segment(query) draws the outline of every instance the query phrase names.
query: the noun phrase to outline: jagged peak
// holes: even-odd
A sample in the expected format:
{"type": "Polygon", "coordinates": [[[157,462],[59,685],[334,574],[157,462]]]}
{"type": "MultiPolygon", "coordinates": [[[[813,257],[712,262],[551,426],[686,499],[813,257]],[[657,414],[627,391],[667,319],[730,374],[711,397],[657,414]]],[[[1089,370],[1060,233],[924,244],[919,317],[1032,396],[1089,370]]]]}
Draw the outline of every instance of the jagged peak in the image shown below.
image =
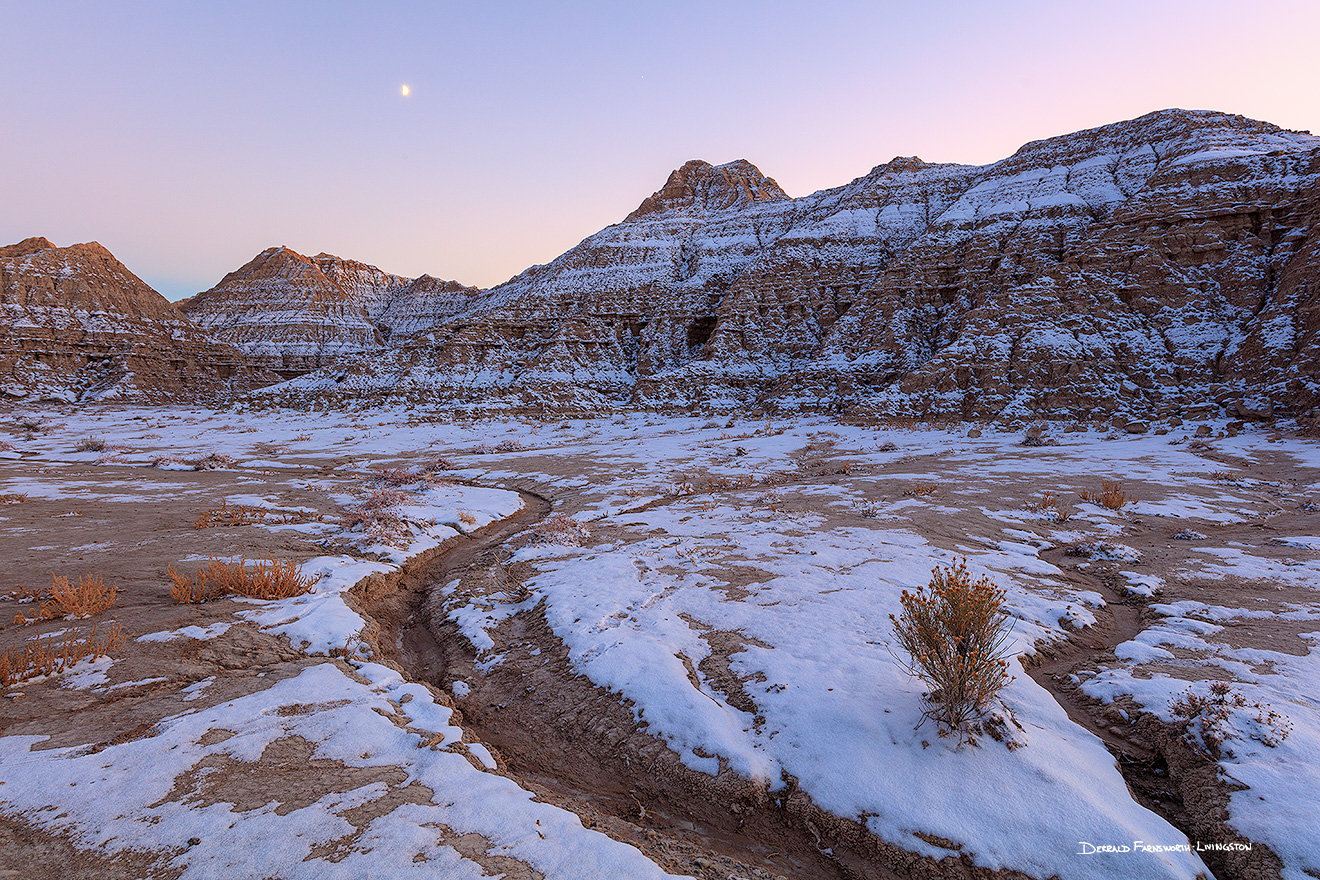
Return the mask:
{"type": "Polygon", "coordinates": [[[664,186],[646,199],[625,220],[631,220],[653,213],[698,207],[707,210],[722,210],[761,201],[785,199],[790,198],[773,179],[765,176],[754,164],[742,158],[717,166],[701,159],[693,159],[686,162],[670,174],[664,186]]]}
{"type": "Polygon", "coordinates": [[[7,257],[18,257],[46,250],[56,249],[56,245],[47,238],[38,236],[25,239],[15,244],[0,247],[0,256],[7,257]]]}

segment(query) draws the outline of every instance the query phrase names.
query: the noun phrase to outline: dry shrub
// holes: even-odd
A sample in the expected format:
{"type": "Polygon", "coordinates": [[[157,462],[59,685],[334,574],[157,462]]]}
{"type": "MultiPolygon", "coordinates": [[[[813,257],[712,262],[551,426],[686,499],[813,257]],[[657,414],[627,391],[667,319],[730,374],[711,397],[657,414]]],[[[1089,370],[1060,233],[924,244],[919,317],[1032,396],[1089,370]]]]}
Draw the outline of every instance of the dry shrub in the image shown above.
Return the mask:
{"type": "Polygon", "coordinates": [[[380,487],[371,490],[356,504],[347,508],[349,515],[347,525],[351,529],[361,526],[368,536],[374,540],[393,545],[402,540],[408,521],[397,511],[398,506],[409,500],[409,495],[400,489],[389,487],[380,487]]]}
{"type": "Polygon", "coordinates": [[[195,576],[190,577],[169,566],[167,572],[172,582],[171,596],[177,601],[189,604],[214,600],[229,594],[265,600],[289,598],[309,592],[316,581],[300,574],[298,563],[291,559],[276,560],[273,556],[251,566],[245,558],[235,562],[226,562],[213,557],[203,565],[199,565],[195,576]]]}
{"type": "Polygon", "coordinates": [[[442,455],[436,457],[431,463],[431,469],[444,471],[453,470],[458,468],[458,464],[450,458],[442,455]]]}
{"type": "Polygon", "coordinates": [[[105,640],[98,640],[96,624],[86,636],[80,636],[76,628],[38,638],[23,645],[7,648],[0,652],[0,687],[40,676],[62,672],[85,658],[106,655],[125,645],[128,637],[119,624],[112,622],[105,640]]]}
{"type": "Polygon", "coordinates": [[[956,732],[966,735],[970,726],[985,714],[997,693],[1011,681],[1004,648],[1012,627],[1003,606],[1005,592],[984,576],[972,580],[965,559],[958,559],[951,568],[936,566],[927,587],[915,593],[903,591],[900,598],[903,609],[899,616],[889,615],[905,657],[896,657],[910,674],[917,676],[931,688],[924,698],[923,717],[936,721],[941,737],[956,732]]]}
{"type": "Polygon", "coordinates": [[[25,501],[28,497],[26,493],[0,493],[0,505],[15,504],[25,501]]]}
{"type": "Polygon", "coordinates": [[[1030,501],[1025,504],[1025,508],[1029,511],[1034,512],[1045,512],[1057,508],[1058,500],[1054,493],[1049,491],[1046,491],[1041,493],[1041,499],[1037,502],[1030,501]]]}
{"type": "Polygon", "coordinates": [[[902,490],[902,495],[908,497],[921,497],[934,495],[938,488],[938,484],[933,482],[918,482],[902,490]]]}
{"type": "Polygon", "coordinates": [[[543,544],[580,545],[591,537],[590,529],[583,523],[565,514],[554,514],[545,518],[530,531],[532,544],[543,544]]]}
{"type": "Polygon", "coordinates": [[[368,484],[374,486],[383,486],[397,488],[420,483],[423,487],[432,485],[433,478],[424,473],[403,468],[378,466],[371,468],[368,478],[368,484]]]}
{"type": "Polygon", "coordinates": [[[1198,695],[1190,685],[1170,707],[1175,723],[1182,729],[1185,739],[1217,760],[1224,741],[1240,728],[1250,737],[1269,747],[1276,747],[1291,733],[1291,723],[1267,705],[1256,701],[1249,701],[1226,682],[1216,681],[1209,686],[1209,695],[1198,695]]]}
{"type": "Polygon", "coordinates": [[[220,469],[231,469],[237,467],[237,460],[233,457],[226,454],[212,452],[205,456],[197,459],[191,463],[195,471],[202,471],[220,469]]]}
{"type": "Polygon", "coordinates": [[[307,433],[302,433],[291,438],[291,442],[301,442],[310,441],[313,437],[307,433]]]}
{"type": "Polygon", "coordinates": [[[296,510],[279,510],[239,504],[230,505],[227,501],[223,501],[221,506],[200,512],[194,523],[194,528],[200,530],[211,527],[226,527],[250,524],[295,524],[323,520],[322,515],[296,510]]]}
{"type": "Polygon", "coordinates": [[[1118,511],[1127,504],[1136,502],[1136,496],[1125,491],[1121,482],[1116,481],[1102,480],[1102,492],[1096,493],[1085,489],[1079,494],[1083,501],[1105,507],[1111,510],[1118,511]]]}
{"type": "Polygon", "coordinates": [[[14,446],[6,441],[0,440],[0,452],[10,452],[14,451],[14,446]]]}
{"type": "Polygon", "coordinates": [[[7,598],[21,603],[42,602],[35,618],[27,618],[19,611],[13,620],[17,624],[33,623],[37,620],[51,620],[60,618],[85,619],[110,608],[116,601],[118,590],[105,585],[101,574],[80,577],[76,585],[70,584],[68,577],[52,575],[53,581],[52,586],[45,590],[35,590],[17,586],[7,594],[7,598]]]}
{"type": "Polygon", "coordinates": [[[459,510],[457,513],[458,520],[465,525],[470,526],[475,526],[477,522],[477,518],[472,512],[465,510],[459,510]]]}
{"type": "Polygon", "coordinates": [[[507,439],[493,445],[482,443],[472,449],[472,454],[486,454],[519,451],[523,450],[527,447],[517,440],[507,439]]]}
{"type": "Polygon", "coordinates": [[[77,586],[71,585],[67,577],[52,575],[53,583],[50,589],[50,599],[41,606],[41,616],[45,619],[68,617],[76,619],[86,618],[110,608],[116,600],[118,589],[105,585],[101,574],[79,577],[77,586]]]}
{"type": "Polygon", "coordinates": [[[99,452],[106,450],[108,446],[107,441],[103,438],[89,436],[79,441],[75,447],[75,451],[80,452],[96,451],[99,452]]]}

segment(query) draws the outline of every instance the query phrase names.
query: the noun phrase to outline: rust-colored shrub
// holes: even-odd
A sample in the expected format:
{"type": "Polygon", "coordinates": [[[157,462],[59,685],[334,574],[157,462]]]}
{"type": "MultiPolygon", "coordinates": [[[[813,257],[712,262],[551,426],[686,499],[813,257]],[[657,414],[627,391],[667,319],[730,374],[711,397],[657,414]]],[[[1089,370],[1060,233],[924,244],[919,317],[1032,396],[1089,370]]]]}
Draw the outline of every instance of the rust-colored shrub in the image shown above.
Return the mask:
{"type": "Polygon", "coordinates": [[[108,443],[104,438],[89,436],[79,441],[75,447],[75,451],[80,452],[95,451],[99,452],[107,449],[108,443]]]}
{"type": "Polygon", "coordinates": [[[901,592],[902,614],[890,616],[899,643],[906,657],[895,656],[910,674],[917,676],[931,688],[924,698],[923,717],[936,721],[941,737],[954,732],[967,733],[968,727],[985,714],[997,693],[1011,681],[1004,647],[1011,630],[1003,605],[1005,593],[985,576],[972,580],[964,558],[949,567],[936,566],[928,586],[913,593],[901,592]]]}
{"type": "Polygon", "coordinates": [[[76,628],[38,638],[19,646],[7,648],[0,652],[0,686],[6,686],[35,677],[61,672],[85,658],[109,654],[124,645],[128,638],[119,624],[112,622],[105,640],[98,640],[96,624],[86,636],[80,636],[76,628]]]}
{"type": "Polygon", "coordinates": [[[921,497],[934,495],[938,488],[938,484],[933,482],[917,482],[902,490],[902,495],[906,497],[921,497]]]}
{"type": "Polygon", "coordinates": [[[246,558],[235,562],[226,562],[213,557],[198,567],[195,575],[190,577],[179,572],[172,566],[167,567],[167,573],[172,582],[171,595],[176,601],[189,604],[214,600],[230,594],[266,600],[287,598],[308,593],[316,581],[300,574],[298,563],[291,559],[276,560],[273,556],[251,566],[246,558]]]}
{"type": "Polygon", "coordinates": [[[53,576],[53,583],[49,591],[51,599],[41,605],[41,618],[48,619],[67,617],[78,619],[90,617],[111,607],[117,599],[118,588],[105,586],[102,575],[97,574],[79,578],[76,586],[71,584],[66,576],[53,576]]]}
{"type": "Polygon", "coordinates": [[[1117,511],[1127,504],[1136,502],[1136,496],[1125,491],[1121,482],[1116,481],[1102,480],[1102,491],[1098,493],[1087,490],[1083,490],[1080,494],[1081,500],[1117,511]]]}

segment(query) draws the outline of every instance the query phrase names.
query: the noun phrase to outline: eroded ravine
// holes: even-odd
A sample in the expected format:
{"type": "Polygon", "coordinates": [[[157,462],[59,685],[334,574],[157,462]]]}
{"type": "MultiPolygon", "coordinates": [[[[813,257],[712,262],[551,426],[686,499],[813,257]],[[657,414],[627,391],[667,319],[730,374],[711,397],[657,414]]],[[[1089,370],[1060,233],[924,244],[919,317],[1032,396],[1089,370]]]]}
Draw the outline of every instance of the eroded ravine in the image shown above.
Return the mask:
{"type": "Polygon", "coordinates": [[[1072,721],[1099,737],[1113,756],[1135,800],[1170,823],[1194,842],[1250,843],[1250,849],[1242,852],[1203,851],[1200,855],[1217,880],[1279,878],[1282,863],[1268,847],[1241,837],[1227,825],[1229,789],[1220,775],[1217,763],[1185,742],[1180,731],[1141,709],[1135,701],[1120,699],[1108,705],[1083,693],[1076,672],[1116,661],[1115,648],[1135,638],[1146,627],[1144,601],[1122,598],[1117,573],[1102,569],[1093,574],[1064,565],[1062,548],[1041,553],[1060,569],[1084,582],[1085,588],[1099,593],[1106,603],[1092,626],[1072,632],[1066,641],[1037,644],[1035,654],[1022,658],[1025,671],[1054,697],[1072,721]]]}

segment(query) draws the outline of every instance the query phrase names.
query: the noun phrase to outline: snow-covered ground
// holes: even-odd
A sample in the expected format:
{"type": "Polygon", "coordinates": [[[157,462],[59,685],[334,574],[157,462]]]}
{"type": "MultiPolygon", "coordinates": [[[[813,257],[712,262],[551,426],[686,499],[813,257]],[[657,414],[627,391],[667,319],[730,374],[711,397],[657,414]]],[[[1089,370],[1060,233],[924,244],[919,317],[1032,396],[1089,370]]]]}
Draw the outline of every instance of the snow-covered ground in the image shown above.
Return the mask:
{"type": "MultiPolygon", "coordinates": [[[[1247,701],[1276,713],[1273,739],[1245,708],[1225,727],[1222,772],[1245,787],[1231,792],[1229,826],[1282,856],[1289,879],[1320,869],[1320,833],[1303,816],[1320,813],[1320,701],[1316,690],[1320,563],[1313,530],[1256,539],[1173,541],[1174,532],[1266,529],[1283,510],[1320,493],[1317,446],[1256,431],[1213,440],[1213,459],[1183,442],[1189,429],[1158,436],[1056,434],[1059,446],[1021,447],[1021,434],[849,427],[819,417],[769,423],[635,415],[569,423],[429,421],[404,410],[319,414],[148,409],[48,414],[47,428],[15,443],[26,469],[1,471],[0,492],[78,500],[153,500],[132,475],[164,457],[233,456],[233,502],[261,506],[268,500],[242,491],[243,474],[261,473],[350,503],[354,491],[324,469],[367,475],[371,463],[415,467],[445,456],[455,467],[445,473],[491,487],[534,486],[587,527],[581,544],[525,543],[510,560],[533,567],[523,601],[499,603],[449,590],[446,607],[489,669],[501,662],[500,622],[538,605],[579,673],[631,703],[638,723],[703,774],[731,770],[774,793],[793,780],[822,810],[862,822],[883,841],[937,859],[953,855],[1043,878],[1193,877],[1207,869],[1184,834],[1133,800],[1112,755],[1021,668],[1034,646],[1096,622],[1106,604],[1086,572],[1112,569],[1116,588],[1150,598],[1155,621],[1087,678],[1083,691],[1104,703],[1125,695],[1166,721],[1184,688],[1207,689],[1207,668],[1229,677],[1247,701]],[[1019,726],[1010,744],[982,736],[974,747],[939,738],[920,717],[922,690],[891,652],[899,596],[960,555],[1008,591],[1014,678],[1002,701],[1019,726]],[[1272,649],[1229,637],[1224,629],[1255,614],[1296,624],[1272,649]],[[1167,598],[1209,580],[1258,585],[1231,604],[1167,598]],[[1117,512],[1076,499],[1118,479],[1140,499],[1117,512]],[[1251,463],[1293,466],[1293,483],[1242,476],[1251,463]],[[1048,490],[1073,514],[1063,522],[1026,508],[1048,490]],[[726,661],[741,693],[706,673],[711,659],[726,661]],[[106,462],[105,480],[65,474],[65,469],[106,462]],[[84,436],[105,438],[109,451],[73,452],[84,436]],[[1090,544],[1086,558],[1059,551],[1090,544]]],[[[662,876],[637,850],[610,841],[493,772],[483,746],[467,746],[428,690],[365,658],[351,668],[321,662],[254,694],[162,719],[150,736],[89,753],[83,748],[33,750],[41,736],[0,737],[0,807],[101,850],[180,847],[173,861],[190,878],[280,869],[283,876],[407,875],[480,876],[480,867],[442,839],[469,833],[550,877],[662,876]],[[247,812],[206,791],[208,769],[254,760],[289,737],[311,742],[313,756],[351,769],[399,767],[404,775],[343,790],[288,811],[275,802],[247,812]],[[388,810],[359,809],[416,784],[430,793],[388,810]],[[325,861],[332,841],[350,853],[342,862],[325,861]]],[[[319,581],[315,593],[237,613],[313,655],[344,647],[366,624],[342,596],[360,577],[397,568],[409,555],[518,510],[522,500],[507,489],[444,485],[416,491],[405,511],[413,525],[408,548],[360,543],[358,554],[311,558],[302,570],[319,581]]]]}

